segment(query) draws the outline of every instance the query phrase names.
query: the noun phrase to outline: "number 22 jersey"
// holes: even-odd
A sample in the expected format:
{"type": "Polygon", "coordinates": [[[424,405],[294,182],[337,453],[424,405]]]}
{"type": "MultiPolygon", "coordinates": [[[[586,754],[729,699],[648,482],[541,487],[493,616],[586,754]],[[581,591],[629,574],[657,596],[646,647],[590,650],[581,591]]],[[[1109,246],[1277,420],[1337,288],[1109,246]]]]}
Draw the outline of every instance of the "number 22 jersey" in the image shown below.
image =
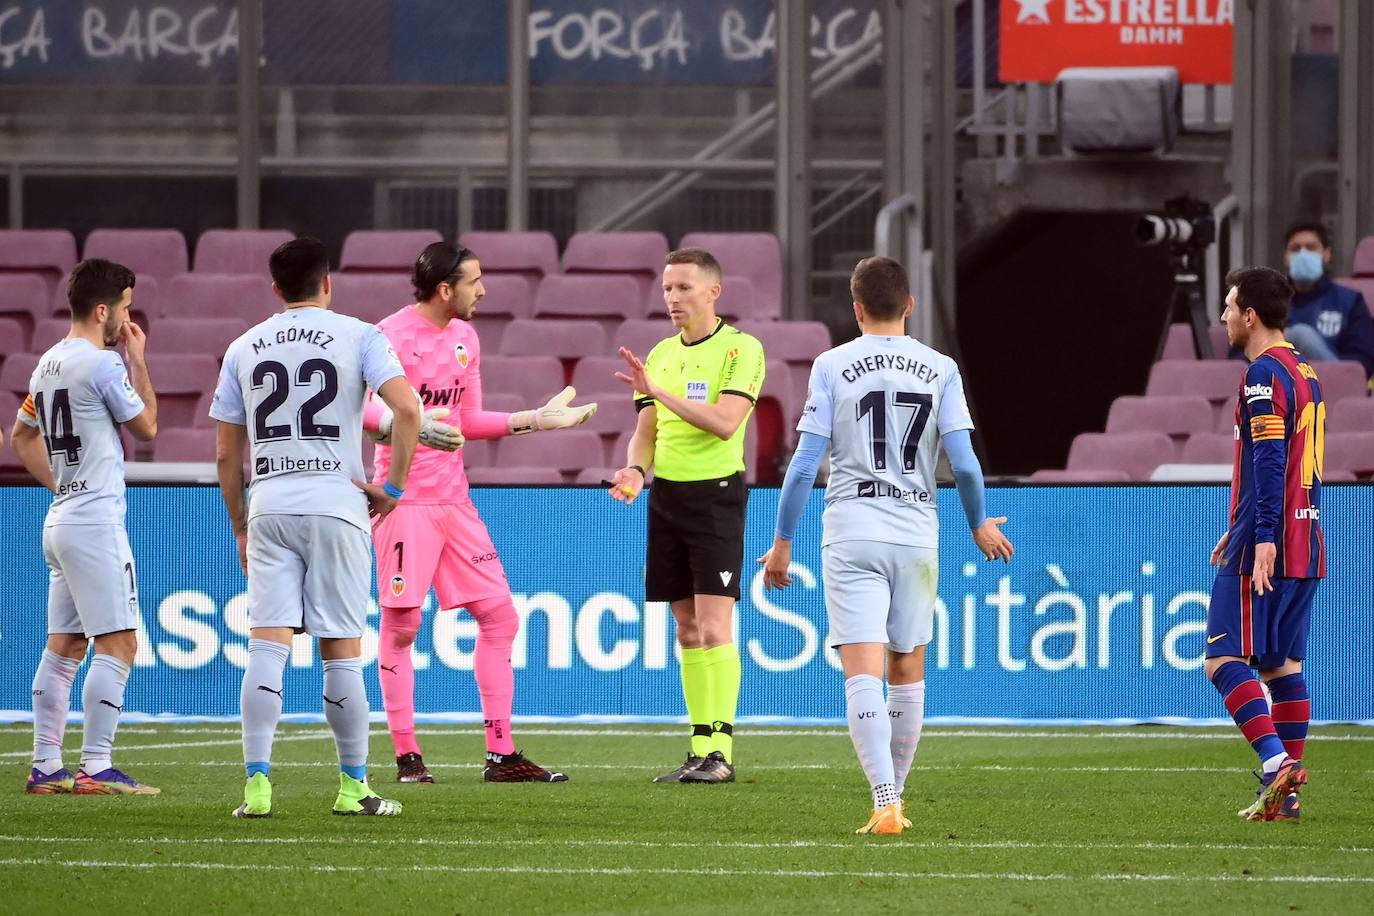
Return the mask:
{"type": "Polygon", "coordinates": [[[852,540],[866,540],[929,548],[939,547],[935,470],[940,436],[952,431],[974,428],[955,361],[911,337],[866,335],[821,354],[813,364],[807,399],[797,430],[827,437],[831,444],[831,471],[826,493],[823,545],[852,540]]]}
{"type": "Polygon", "coordinates": [[[362,479],[362,413],[365,393],[404,373],[386,338],[376,327],[349,316],[316,307],[297,307],[277,314],[249,330],[228,347],[209,415],[219,421],[246,426],[251,447],[251,478],[248,519],[265,514],[334,516],[370,532],[366,496],[352,482],[362,479]]]}
{"type": "Polygon", "coordinates": [[[103,349],[82,338],[66,338],[42,354],[31,378],[28,397],[19,411],[18,420],[41,431],[48,453],[50,466],[57,489],[45,521],[46,526],[62,524],[123,524],[125,520],[124,454],[117,427],[143,412],[145,404],[132,386],[122,359],[113,350],[103,349]]]}

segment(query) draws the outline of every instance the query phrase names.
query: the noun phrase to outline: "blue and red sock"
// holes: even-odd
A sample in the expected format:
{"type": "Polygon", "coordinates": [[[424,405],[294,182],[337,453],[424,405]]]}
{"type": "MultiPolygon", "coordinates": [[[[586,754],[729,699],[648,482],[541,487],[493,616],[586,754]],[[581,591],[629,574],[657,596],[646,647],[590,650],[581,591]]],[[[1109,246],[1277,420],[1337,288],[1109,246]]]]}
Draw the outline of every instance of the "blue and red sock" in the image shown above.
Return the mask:
{"type": "Polygon", "coordinates": [[[1270,680],[1268,686],[1272,702],[1272,717],[1277,735],[1281,740],[1289,757],[1300,760],[1303,756],[1310,717],[1310,702],[1307,686],[1303,674],[1299,672],[1270,680]]]}
{"type": "Polygon", "coordinates": [[[1262,762],[1285,755],[1285,746],[1278,736],[1262,686],[1251,668],[1242,662],[1234,661],[1222,665],[1213,675],[1212,682],[1222,697],[1227,710],[1262,762]]]}

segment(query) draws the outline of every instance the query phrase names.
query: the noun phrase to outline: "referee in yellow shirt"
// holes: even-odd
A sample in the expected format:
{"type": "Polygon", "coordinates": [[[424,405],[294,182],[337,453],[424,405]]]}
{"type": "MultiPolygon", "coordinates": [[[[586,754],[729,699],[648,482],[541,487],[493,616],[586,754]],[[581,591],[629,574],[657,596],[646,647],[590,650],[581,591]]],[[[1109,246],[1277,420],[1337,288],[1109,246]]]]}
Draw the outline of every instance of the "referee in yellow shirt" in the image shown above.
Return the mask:
{"type": "Polygon", "coordinates": [[[633,388],[639,418],[628,448],[627,464],[613,475],[611,495],[629,505],[643,488],[649,468],[655,469],[655,482],[650,491],[646,600],[670,602],[681,651],[681,678],[692,730],[690,750],[683,765],[655,778],[655,782],[721,783],[733,781],[732,734],[740,684],[740,655],[733,641],[733,608],[739,597],[747,496],[744,455],[746,423],[762,388],[766,360],[759,340],[724,323],[714,312],[721,289],[721,266],[707,250],[689,247],[669,253],[662,281],[669,318],[680,333],[658,343],[643,362],[626,348],[619,350],[629,370],[616,376],[633,388]]]}

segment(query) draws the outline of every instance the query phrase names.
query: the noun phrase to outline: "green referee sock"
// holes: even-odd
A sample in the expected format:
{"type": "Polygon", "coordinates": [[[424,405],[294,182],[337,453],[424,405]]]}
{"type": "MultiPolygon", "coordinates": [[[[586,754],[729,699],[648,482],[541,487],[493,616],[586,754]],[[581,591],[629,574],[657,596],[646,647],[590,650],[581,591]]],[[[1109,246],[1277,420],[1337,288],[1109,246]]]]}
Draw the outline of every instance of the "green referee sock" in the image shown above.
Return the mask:
{"type": "Polygon", "coordinates": [[[741,678],[741,664],[737,645],[728,642],[704,651],[710,689],[711,732],[709,751],[720,751],[728,762],[732,762],[733,734],[733,722],[736,714],[741,678]]]}
{"type": "Polygon", "coordinates": [[[705,757],[711,750],[712,734],[710,712],[712,708],[710,683],[705,649],[699,648],[683,648],[681,655],[681,673],[683,692],[692,728],[691,751],[692,756],[705,757]]]}

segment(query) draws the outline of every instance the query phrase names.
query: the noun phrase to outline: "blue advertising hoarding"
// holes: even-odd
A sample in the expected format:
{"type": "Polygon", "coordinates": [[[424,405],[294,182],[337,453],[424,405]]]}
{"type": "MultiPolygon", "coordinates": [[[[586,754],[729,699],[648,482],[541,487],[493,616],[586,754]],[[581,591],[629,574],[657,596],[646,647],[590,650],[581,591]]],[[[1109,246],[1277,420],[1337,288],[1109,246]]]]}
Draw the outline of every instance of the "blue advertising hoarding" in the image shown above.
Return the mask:
{"type": "MultiPolygon", "coordinates": [[[[1006,529],[1018,549],[1012,565],[985,563],[972,549],[953,490],[941,489],[940,607],[927,660],[928,714],[934,721],[1110,722],[1220,719],[1225,711],[1201,672],[1206,604],[1213,576],[1206,560],[1224,521],[1228,497],[1224,487],[1027,487],[992,489],[989,507],[1011,519],[1006,529]]],[[[507,569],[523,624],[514,648],[517,717],[677,718],[684,713],[668,608],[643,601],[644,500],[627,509],[593,488],[492,488],[473,492],[507,569]]],[[[132,712],[183,717],[236,717],[249,628],[245,587],[219,497],[214,488],[139,487],[129,490],[129,531],[138,565],[144,627],[125,707],[132,712]]],[[[820,490],[812,494],[794,552],[796,585],[784,592],[765,592],[754,561],[770,544],[778,491],[760,488],[751,494],[746,549],[745,591],[736,613],[743,668],[740,721],[841,721],[843,713],[842,681],[834,651],[827,649],[819,554],[820,490]]],[[[1318,589],[1307,668],[1315,720],[1374,722],[1374,575],[1369,535],[1374,529],[1374,485],[1328,487],[1323,508],[1331,577],[1318,589]]],[[[0,488],[10,569],[0,602],[0,717],[27,717],[31,677],[44,641],[46,582],[39,537],[48,496],[36,488],[0,488]]],[[[476,626],[466,614],[430,606],[415,649],[418,712],[481,718],[472,670],[476,626]]],[[[287,713],[318,715],[322,671],[308,639],[300,638],[285,680],[287,713]]],[[[363,649],[374,712],[381,709],[375,664],[377,614],[374,605],[363,649]]]]}

